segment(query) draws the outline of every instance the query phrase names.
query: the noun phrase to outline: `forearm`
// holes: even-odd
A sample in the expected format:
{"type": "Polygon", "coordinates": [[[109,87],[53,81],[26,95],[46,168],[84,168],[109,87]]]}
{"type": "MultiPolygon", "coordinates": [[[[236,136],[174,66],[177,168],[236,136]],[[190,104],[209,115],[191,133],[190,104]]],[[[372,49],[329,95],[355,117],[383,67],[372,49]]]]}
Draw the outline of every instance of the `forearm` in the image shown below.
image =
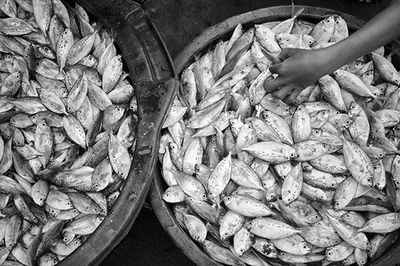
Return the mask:
{"type": "Polygon", "coordinates": [[[344,40],[332,46],[327,48],[327,54],[329,55],[330,63],[326,70],[329,73],[346,64],[380,47],[397,38],[400,34],[400,0],[393,0],[391,5],[365,24],[364,26],[344,40]]]}

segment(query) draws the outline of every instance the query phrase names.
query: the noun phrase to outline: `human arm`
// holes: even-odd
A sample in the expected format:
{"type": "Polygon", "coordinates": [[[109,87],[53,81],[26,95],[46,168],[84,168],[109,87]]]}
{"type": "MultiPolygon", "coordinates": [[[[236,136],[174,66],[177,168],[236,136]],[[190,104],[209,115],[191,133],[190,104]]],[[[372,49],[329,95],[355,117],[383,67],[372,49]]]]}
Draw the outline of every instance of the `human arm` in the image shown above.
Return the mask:
{"type": "Polygon", "coordinates": [[[290,49],[284,49],[280,56],[283,61],[270,67],[270,71],[279,75],[273,80],[268,80],[263,84],[268,93],[274,91],[280,87],[283,89],[279,92],[275,92],[276,96],[283,99],[291,90],[291,88],[304,88],[313,83],[322,76],[330,73],[342,66],[380,47],[397,38],[400,34],[400,0],[394,0],[390,6],[381,12],[362,27],[347,38],[329,47],[316,50],[290,49]]]}

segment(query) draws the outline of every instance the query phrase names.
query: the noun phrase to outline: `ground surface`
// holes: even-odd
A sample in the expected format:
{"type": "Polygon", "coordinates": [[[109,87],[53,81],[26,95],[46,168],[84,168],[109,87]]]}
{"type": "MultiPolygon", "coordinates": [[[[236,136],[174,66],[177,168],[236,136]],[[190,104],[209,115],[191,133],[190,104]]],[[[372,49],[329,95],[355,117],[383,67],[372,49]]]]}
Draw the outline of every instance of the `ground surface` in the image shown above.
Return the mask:
{"type": "MultiPolygon", "coordinates": [[[[279,5],[288,5],[292,2],[288,0],[184,0],[148,0],[143,2],[147,10],[151,13],[152,19],[158,29],[168,48],[172,58],[176,57],[180,51],[205,29],[232,16],[260,8],[279,5]]],[[[166,234],[151,210],[143,208],[132,229],[127,236],[108,257],[101,265],[106,266],[151,265],[176,266],[193,265],[175,245],[166,234]]],[[[296,0],[295,4],[324,7],[338,10],[358,17],[365,20],[369,19],[389,4],[388,0],[375,1],[371,4],[360,3],[356,0],[296,0]]]]}

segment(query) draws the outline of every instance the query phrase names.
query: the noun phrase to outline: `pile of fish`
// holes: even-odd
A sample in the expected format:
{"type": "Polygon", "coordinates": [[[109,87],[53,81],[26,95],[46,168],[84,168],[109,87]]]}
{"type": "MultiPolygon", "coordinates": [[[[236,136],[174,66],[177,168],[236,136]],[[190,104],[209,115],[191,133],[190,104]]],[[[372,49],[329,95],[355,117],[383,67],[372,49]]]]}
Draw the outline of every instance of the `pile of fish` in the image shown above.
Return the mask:
{"type": "Polygon", "coordinates": [[[90,22],[88,15],[81,6],[67,7],[59,0],[9,0],[0,2],[0,133],[0,265],[55,265],[79,247],[96,229],[106,217],[119,195],[130,168],[135,145],[137,117],[134,90],[123,71],[123,64],[114,44],[113,36],[100,24],[90,22]]]}
{"type": "Polygon", "coordinates": [[[168,187],[161,197],[170,204],[177,221],[211,258],[225,265],[299,265],[316,262],[326,265],[336,263],[364,265],[381,254],[400,224],[397,212],[400,206],[400,109],[399,94],[400,76],[391,62],[391,56],[384,56],[384,46],[322,78],[303,90],[296,89],[283,100],[278,99],[279,91],[273,93],[263,86],[265,80],[275,78],[269,71],[270,64],[279,62],[279,54],[283,48],[317,49],[331,45],[349,36],[347,24],[339,15],[329,16],[315,25],[297,18],[297,15],[285,21],[260,24],[246,30],[239,24],[228,41],[221,40],[182,72],[180,90],[165,121],[160,143],[159,158],[162,164],[162,175],[168,187]]]}

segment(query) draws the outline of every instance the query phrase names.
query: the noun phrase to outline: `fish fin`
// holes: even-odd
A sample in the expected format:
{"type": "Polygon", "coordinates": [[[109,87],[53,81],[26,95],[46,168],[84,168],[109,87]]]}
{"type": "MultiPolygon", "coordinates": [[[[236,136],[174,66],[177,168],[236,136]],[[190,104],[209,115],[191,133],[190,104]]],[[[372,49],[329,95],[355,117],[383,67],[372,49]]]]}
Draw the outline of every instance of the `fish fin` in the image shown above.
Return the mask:
{"type": "MultiPolygon", "coordinates": [[[[295,19],[306,9],[302,8],[298,10],[292,17],[294,19],[295,19]]],[[[292,15],[294,12],[294,1],[292,0],[292,15]]]]}
{"type": "Polygon", "coordinates": [[[291,17],[293,18],[295,15],[295,7],[294,0],[291,0],[291,17]]]}

